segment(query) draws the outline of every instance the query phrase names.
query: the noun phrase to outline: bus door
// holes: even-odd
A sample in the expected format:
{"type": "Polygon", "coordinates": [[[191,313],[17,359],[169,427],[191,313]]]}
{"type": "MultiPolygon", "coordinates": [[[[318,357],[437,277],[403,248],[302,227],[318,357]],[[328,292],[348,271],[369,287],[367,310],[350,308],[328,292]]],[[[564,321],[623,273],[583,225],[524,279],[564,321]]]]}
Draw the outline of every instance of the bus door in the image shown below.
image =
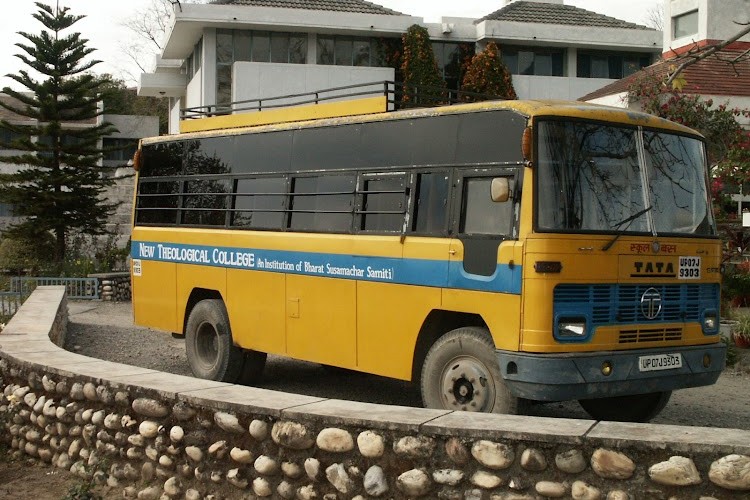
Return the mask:
{"type": "Polygon", "coordinates": [[[356,190],[356,176],[352,173],[338,174],[316,173],[294,176],[291,187],[289,230],[287,234],[298,255],[294,271],[286,273],[286,327],[287,355],[299,359],[352,369],[356,363],[356,279],[356,275],[346,273],[353,270],[351,225],[354,199],[356,190]]]}
{"type": "MultiPolygon", "coordinates": [[[[504,168],[458,170],[455,180],[455,195],[452,227],[454,236],[451,240],[449,252],[450,261],[448,287],[444,293],[444,306],[456,310],[479,313],[492,329],[493,323],[506,324],[511,327],[519,321],[521,278],[521,248],[517,241],[519,199],[515,199],[516,171],[504,168]],[[478,294],[484,292],[503,293],[492,300],[478,300],[478,294]]],[[[507,348],[517,347],[517,336],[509,336],[507,348]]]]}

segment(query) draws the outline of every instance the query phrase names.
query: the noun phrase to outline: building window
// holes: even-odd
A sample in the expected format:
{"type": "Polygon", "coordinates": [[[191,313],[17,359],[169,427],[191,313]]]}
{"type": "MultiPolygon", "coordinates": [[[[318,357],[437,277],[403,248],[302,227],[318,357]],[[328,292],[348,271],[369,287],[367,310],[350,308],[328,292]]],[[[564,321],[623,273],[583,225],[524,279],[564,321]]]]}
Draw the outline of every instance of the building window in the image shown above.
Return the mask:
{"type": "Polygon", "coordinates": [[[501,57],[511,74],[549,76],[563,76],[564,72],[564,60],[565,51],[562,49],[551,48],[523,47],[501,47],[501,57]]]}
{"type": "Polygon", "coordinates": [[[693,35],[698,33],[698,10],[676,16],[672,19],[673,31],[673,39],[676,39],[693,35]]]}
{"type": "Polygon", "coordinates": [[[380,67],[385,65],[380,55],[376,39],[351,37],[345,36],[331,36],[319,35],[317,38],[317,64],[324,65],[359,66],[380,67]]]}
{"type": "Polygon", "coordinates": [[[577,77],[582,78],[620,79],[628,76],[651,64],[651,56],[644,54],[615,53],[592,51],[579,52],[577,58],[577,77]]]}
{"type": "Polygon", "coordinates": [[[126,162],[134,157],[138,144],[138,139],[105,138],[103,138],[102,143],[104,151],[103,159],[106,161],[113,161],[126,162]]]}
{"type": "Polygon", "coordinates": [[[308,37],[306,33],[297,33],[239,30],[223,30],[219,29],[216,36],[217,92],[217,105],[227,104],[231,102],[232,73],[231,68],[233,63],[238,61],[267,62],[301,64],[306,64],[308,37]]]}
{"type": "Polygon", "coordinates": [[[217,63],[231,64],[236,61],[268,62],[306,64],[307,46],[307,34],[301,33],[278,32],[235,30],[217,30],[217,63]]]}
{"type": "Polygon", "coordinates": [[[457,89],[460,87],[461,69],[462,60],[465,55],[465,51],[460,43],[433,42],[432,46],[438,68],[446,84],[446,89],[457,89]]]}
{"type": "Polygon", "coordinates": [[[11,147],[11,143],[24,137],[29,137],[22,134],[17,133],[6,129],[0,129],[0,149],[14,149],[11,147]]]}
{"type": "Polygon", "coordinates": [[[193,51],[191,54],[185,61],[182,67],[182,72],[188,76],[188,80],[192,80],[193,76],[201,69],[202,61],[202,49],[203,39],[201,38],[198,43],[194,47],[193,51]]]}

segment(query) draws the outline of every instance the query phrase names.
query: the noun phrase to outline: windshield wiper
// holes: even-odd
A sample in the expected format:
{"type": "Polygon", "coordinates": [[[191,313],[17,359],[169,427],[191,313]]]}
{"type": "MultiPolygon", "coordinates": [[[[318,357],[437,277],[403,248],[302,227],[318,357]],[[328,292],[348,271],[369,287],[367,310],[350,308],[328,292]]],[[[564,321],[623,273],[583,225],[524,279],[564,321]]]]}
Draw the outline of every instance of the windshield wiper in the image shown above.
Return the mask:
{"type": "Polygon", "coordinates": [[[641,216],[652,210],[653,206],[649,206],[630,216],[624,219],[613,226],[614,229],[618,230],[618,233],[614,237],[614,238],[604,245],[601,249],[602,251],[606,251],[610,249],[614,243],[618,240],[621,235],[625,233],[632,223],[635,220],[641,216]],[[619,229],[623,224],[627,224],[623,229],[619,229]]]}

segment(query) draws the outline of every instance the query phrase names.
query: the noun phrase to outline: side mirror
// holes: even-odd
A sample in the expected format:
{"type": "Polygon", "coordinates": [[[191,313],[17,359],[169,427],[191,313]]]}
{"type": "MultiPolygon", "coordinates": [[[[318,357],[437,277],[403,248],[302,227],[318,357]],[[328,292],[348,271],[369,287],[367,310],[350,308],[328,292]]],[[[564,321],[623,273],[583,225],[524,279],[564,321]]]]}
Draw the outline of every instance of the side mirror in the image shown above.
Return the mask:
{"type": "Polygon", "coordinates": [[[491,184],[491,198],[493,202],[507,202],[510,197],[510,185],[509,181],[507,177],[501,177],[497,178],[493,178],[491,184]]]}

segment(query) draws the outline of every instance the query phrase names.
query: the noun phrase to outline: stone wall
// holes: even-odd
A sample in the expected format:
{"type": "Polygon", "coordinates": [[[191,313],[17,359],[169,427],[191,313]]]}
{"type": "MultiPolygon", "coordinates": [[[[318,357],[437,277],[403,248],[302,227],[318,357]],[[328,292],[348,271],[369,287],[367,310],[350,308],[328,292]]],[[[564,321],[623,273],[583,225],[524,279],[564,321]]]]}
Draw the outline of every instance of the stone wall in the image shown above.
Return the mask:
{"type": "Polygon", "coordinates": [[[124,498],[263,498],[306,499],[425,498],[515,500],[542,498],[606,499],[677,498],[746,498],[750,489],[750,431],[479,414],[398,407],[316,398],[185,377],[89,358],[62,350],[49,340],[49,333],[64,330],[64,291],[56,287],[38,288],[0,335],[0,428],[0,440],[5,440],[16,458],[31,458],[121,490],[124,498]]]}
{"type": "Polygon", "coordinates": [[[101,300],[108,301],[130,301],[132,296],[131,291],[130,272],[112,272],[108,273],[89,274],[88,278],[96,278],[98,281],[98,292],[101,300]]]}

